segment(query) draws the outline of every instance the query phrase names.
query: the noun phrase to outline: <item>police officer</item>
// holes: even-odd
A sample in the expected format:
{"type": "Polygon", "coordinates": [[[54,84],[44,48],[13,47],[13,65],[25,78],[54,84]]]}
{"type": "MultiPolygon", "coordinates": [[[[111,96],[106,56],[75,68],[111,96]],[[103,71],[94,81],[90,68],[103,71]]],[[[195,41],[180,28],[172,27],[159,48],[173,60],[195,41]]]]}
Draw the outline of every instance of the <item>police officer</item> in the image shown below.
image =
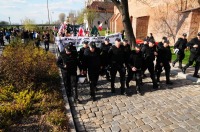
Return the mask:
{"type": "MultiPolygon", "coordinates": [[[[128,60],[130,56],[131,51],[131,47],[128,42],[128,40],[124,39],[123,42],[125,54],[125,60],[126,68],[127,66],[128,67],[127,62],[128,64],[128,60]]],[[[127,68],[127,69],[128,69],[128,68],[127,68]]]]}
{"type": "Polygon", "coordinates": [[[81,74],[85,74],[87,73],[83,73],[83,63],[84,51],[89,48],[88,43],[88,41],[83,41],[83,46],[78,53],[79,65],[78,63],[79,69],[81,74]]]}
{"type": "Polygon", "coordinates": [[[169,85],[173,84],[170,80],[170,63],[172,58],[172,54],[169,46],[169,41],[167,40],[165,40],[164,43],[159,43],[158,48],[159,46],[158,50],[157,63],[156,61],[157,65],[156,71],[157,75],[157,82],[160,82],[160,77],[162,70],[163,66],[165,70],[166,81],[166,84],[170,84],[169,85]]]}
{"type": "Polygon", "coordinates": [[[49,32],[47,31],[46,31],[43,36],[44,43],[45,47],[45,50],[48,51],[49,50],[50,36],[49,32]]]}
{"type": "Polygon", "coordinates": [[[128,76],[126,82],[126,87],[129,88],[129,83],[132,79],[134,75],[135,76],[136,84],[136,89],[142,96],[143,94],[141,90],[140,83],[141,85],[142,76],[143,56],[142,57],[141,47],[138,45],[136,45],[135,48],[135,50],[131,52],[128,62],[129,69],[130,69],[128,73],[128,76]]]}
{"type": "Polygon", "coordinates": [[[100,64],[100,49],[96,47],[96,46],[95,42],[90,42],[89,47],[90,48],[85,49],[84,54],[83,62],[84,67],[84,71],[88,70],[88,74],[90,82],[90,94],[94,102],[96,99],[95,94],[95,90],[98,90],[96,89],[98,78],[99,78],[100,64]]]}
{"type": "Polygon", "coordinates": [[[200,63],[200,32],[196,35],[198,36],[192,39],[192,40],[188,42],[187,46],[190,47],[190,53],[189,62],[185,65],[186,66],[182,68],[182,72],[185,74],[187,68],[192,65],[194,61],[196,62],[195,69],[193,76],[194,77],[195,77],[199,78],[198,71],[199,71],[200,63]]]}
{"type": "Polygon", "coordinates": [[[146,45],[142,52],[143,52],[144,62],[145,63],[143,69],[143,73],[147,68],[150,74],[150,76],[152,80],[153,84],[153,89],[158,89],[158,85],[156,80],[155,77],[154,63],[155,57],[156,56],[158,55],[156,50],[155,43],[153,40],[150,40],[148,44],[149,45],[146,45]]]}
{"type": "Polygon", "coordinates": [[[57,66],[60,67],[62,72],[63,76],[64,83],[67,91],[67,94],[69,97],[72,96],[72,91],[74,86],[75,90],[75,98],[78,99],[77,86],[77,61],[78,63],[77,57],[76,55],[71,52],[73,52],[71,47],[68,44],[65,48],[65,50],[61,52],[60,56],[58,58],[57,62],[57,66]]]}
{"type": "Polygon", "coordinates": [[[174,46],[174,50],[178,50],[177,56],[176,60],[172,62],[172,66],[174,67],[177,61],[178,62],[179,60],[179,68],[182,69],[182,60],[184,59],[185,55],[184,50],[185,50],[187,46],[186,47],[187,41],[187,37],[186,39],[187,35],[188,34],[184,33],[181,38],[178,39],[174,46]]]}
{"type": "Polygon", "coordinates": [[[125,56],[124,47],[125,46],[121,45],[121,40],[120,38],[116,38],[115,41],[115,45],[112,46],[109,51],[110,62],[111,70],[111,92],[114,93],[115,93],[115,86],[114,88],[115,79],[117,71],[118,71],[120,75],[121,91],[122,96],[125,92],[125,75],[126,71],[124,66],[125,62],[125,56]]]}
{"type": "Polygon", "coordinates": [[[101,50],[101,73],[102,75],[106,74],[106,77],[107,81],[110,81],[110,76],[108,67],[109,63],[109,59],[108,52],[112,45],[112,44],[108,42],[110,41],[109,38],[105,38],[105,39],[104,43],[102,43],[100,48],[101,50]]]}
{"type": "MultiPolygon", "coordinates": [[[[141,51],[144,55],[145,50],[148,48],[148,41],[145,37],[143,40],[143,43],[141,45],[141,51]]],[[[142,69],[143,73],[142,71],[142,77],[144,78],[148,77],[145,75],[146,66],[146,63],[143,63],[142,69]]],[[[144,61],[145,61],[145,60],[144,59],[144,61]]]]}

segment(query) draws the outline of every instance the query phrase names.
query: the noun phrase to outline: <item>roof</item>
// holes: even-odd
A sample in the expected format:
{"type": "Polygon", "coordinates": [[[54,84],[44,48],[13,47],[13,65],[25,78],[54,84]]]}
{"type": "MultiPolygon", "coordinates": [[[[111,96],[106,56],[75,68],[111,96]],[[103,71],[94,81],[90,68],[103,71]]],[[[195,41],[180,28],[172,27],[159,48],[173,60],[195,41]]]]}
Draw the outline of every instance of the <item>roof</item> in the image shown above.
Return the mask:
{"type": "Polygon", "coordinates": [[[95,9],[98,13],[99,12],[114,13],[114,6],[113,2],[107,2],[96,1],[92,2],[92,4],[87,6],[87,8],[91,9],[95,9]]]}

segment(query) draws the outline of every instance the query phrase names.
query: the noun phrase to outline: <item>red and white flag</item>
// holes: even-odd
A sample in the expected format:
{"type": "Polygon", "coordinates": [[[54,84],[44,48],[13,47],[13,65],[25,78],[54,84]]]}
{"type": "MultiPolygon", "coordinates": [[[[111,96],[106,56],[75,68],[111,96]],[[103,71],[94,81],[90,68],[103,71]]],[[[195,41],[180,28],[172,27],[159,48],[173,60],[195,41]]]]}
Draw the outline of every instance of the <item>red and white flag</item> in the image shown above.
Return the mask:
{"type": "Polygon", "coordinates": [[[99,27],[98,25],[98,30],[101,31],[102,29],[102,27],[103,23],[100,23],[99,27]]]}
{"type": "Polygon", "coordinates": [[[84,36],[85,34],[84,35],[84,30],[81,26],[79,29],[78,36],[84,36]]]}

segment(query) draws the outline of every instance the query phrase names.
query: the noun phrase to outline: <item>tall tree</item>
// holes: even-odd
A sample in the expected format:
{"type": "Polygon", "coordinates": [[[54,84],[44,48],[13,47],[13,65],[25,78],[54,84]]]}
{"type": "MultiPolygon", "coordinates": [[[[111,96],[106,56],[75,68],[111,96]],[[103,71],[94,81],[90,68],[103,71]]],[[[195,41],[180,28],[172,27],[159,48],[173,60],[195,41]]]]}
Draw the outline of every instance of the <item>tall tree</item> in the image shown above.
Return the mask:
{"type": "Polygon", "coordinates": [[[60,23],[61,21],[63,23],[65,20],[66,15],[64,13],[60,13],[59,16],[60,23]]]}
{"type": "Polygon", "coordinates": [[[95,19],[95,18],[99,17],[99,13],[94,9],[92,9],[86,8],[84,11],[84,15],[86,15],[86,18],[88,22],[88,27],[91,28],[93,27],[93,23],[95,19]]]}
{"type": "Polygon", "coordinates": [[[134,35],[132,26],[129,14],[128,1],[129,0],[111,0],[118,9],[120,13],[122,16],[122,22],[125,30],[126,36],[130,43],[133,48],[136,44],[136,40],[134,35]]]}

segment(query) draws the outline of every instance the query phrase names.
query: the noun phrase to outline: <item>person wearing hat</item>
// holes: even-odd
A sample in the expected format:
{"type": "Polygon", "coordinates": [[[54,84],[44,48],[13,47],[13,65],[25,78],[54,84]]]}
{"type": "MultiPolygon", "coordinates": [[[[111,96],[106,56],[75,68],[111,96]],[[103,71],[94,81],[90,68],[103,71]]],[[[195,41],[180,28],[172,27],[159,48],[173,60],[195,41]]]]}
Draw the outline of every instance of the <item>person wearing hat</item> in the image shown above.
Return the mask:
{"type": "Polygon", "coordinates": [[[100,65],[100,49],[96,47],[96,46],[95,42],[90,42],[89,47],[90,48],[85,49],[84,53],[83,62],[83,66],[85,67],[83,67],[85,74],[87,70],[88,72],[89,79],[90,85],[90,94],[94,102],[96,99],[96,95],[95,90],[97,90],[96,85],[97,87],[97,82],[99,77],[100,65]]]}
{"type": "Polygon", "coordinates": [[[174,51],[177,56],[175,60],[172,62],[172,66],[174,67],[177,61],[178,62],[179,60],[179,68],[182,69],[182,60],[184,59],[185,55],[185,53],[184,52],[187,47],[186,45],[187,43],[187,37],[186,39],[187,35],[185,32],[182,36],[183,37],[178,38],[178,39],[174,46],[174,51]]]}
{"type": "Polygon", "coordinates": [[[128,44],[128,40],[124,39],[123,42],[124,49],[125,53],[125,62],[127,70],[128,68],[128,63],[127,65],[128,61],[128,60],[130,56],[131,51],[131,47],[129,43],[128,44]]]}
{"type": "Polygon", "coordinates": [[[192,40],[188,42],[187,46],[190,47],[190,55],[188,63],[185,65],[186,66],[182,68],[182,72],[185,74],[187,68],[192,65],[194,61],[196,62],[195,69],[193,76],[193,77],[200,78],[200,76],[198,74],[199,69],[200,65],[200,32],[196,35],[198,36],[192,39],[192,40]]]}
{"type": "Polygon", "coordinates": [[[156,67],[157,65],[156,70],[157,78],[157,82],[160,82],[160,77],[162,70],[163,66],[165,70],[166,82],[166,84],[172,85],[173,84],[170,80],[170,63],[172,58],[172,54],[169,46],[169,41],[167,40],[166,39],[163,43],[163,45],[159,44],[161,45],[158,45],[158,53],[156,63],[156,67]]]}
{"type": "MultiPolygon", "coordinates": [[[[148,42],[147,38],[144,38],[143,41],[143,43],[139,45],[141,45],[141,51],[144,55],[145,49],[149,48],[148,47],[148,42]]],[[[142,77],[144,78],[148,77],[144,74],[146,72],[144,71],[143,70],[142,77]]],[[[146,65],[145,67],[146,63],[143,63],[142,69],[145,69],[146,65]]]]}
{"type": "Polygon", "coordinates": [[[133,77],[134,76],[135,76],[136,86],[136,91],[138,91],[142,96],[143,94],[143,93],[141,89],[142,73],[143,59],[140,45],[136,45],[135,48],[135,50],[131,51],[130,56],[128,60],[128,69],[130,69],[128,73],[128,76],[126,82],[126,87],[129,88],[129,84],[133,77]]]}
{"type": "Polygon", "coordinates": [[[78,63],[79,69],[81,74],[85,74],[87,73],[83,73],[83,63],[84,51],[89,48],[88,43],[88,41],[84,41],[82,42],[83,46],[78,53],[78,55],[79,65],[78,63]]]}
{"type": "Polygon", "coordinates": [[[142,70],[143,72],[143,74],[146,70],[147,68],[150,74],[151,80],[152,78],[153,85],[153,89],[158,89],[158,85],[156,80],[155,77],[155,73],[154,64],[155,56],[157,56],[158,55],[156,49],[155,42],[152,40],[151,39],[145,49],[144,48],[142,52],[143,52],[144,65],[142,66],[144,66],[142,70]]]}
{"type": "Polygon", "coordinates": [[[108,52],[112,45],[112,44],[108,42],[110,42],[109,38],[105,38],[105,39],[104,43],[102,43],[100,48],[101,52],[101,56],[100,54],[101,60],[101,73],[102,75],[106,75],[107,82],[108,81],[110,81],[110,75],[108,67],[109,63],[109,59],[108,52]]]}
{"type": "Polygon", "coordinates": [[[125,46],[121,45],[121,40],[120,38],[116,38],[115,41],[115,45],[112,46],[109,51],[110,62],[111,70],[111,92],[114,93],[115,93],[115,86],[114,88],[115,79],[117,72],[118,71],[120,75],[121,92],[122,96],[125,92],[125,75],[126,71],[124,66],[125,62],[125,56],[124,47],[125,46]]]}
{"type": "Polygon", "coordinates": [[[78,64],[77,56],[71,52],[73,52],[73,51],[70,45],[66,45],[68,46],[65,46],[65,50],[61,52],[59,57],[58,58],[57,63],[56,63],[59,68],[61,68],[62,73],[65,87],[66,87],[67,95],[69,97],[73,95],[73,88],[75,88],[75,98],[78,99],[77,86],[77,62],[78,64]]]}

